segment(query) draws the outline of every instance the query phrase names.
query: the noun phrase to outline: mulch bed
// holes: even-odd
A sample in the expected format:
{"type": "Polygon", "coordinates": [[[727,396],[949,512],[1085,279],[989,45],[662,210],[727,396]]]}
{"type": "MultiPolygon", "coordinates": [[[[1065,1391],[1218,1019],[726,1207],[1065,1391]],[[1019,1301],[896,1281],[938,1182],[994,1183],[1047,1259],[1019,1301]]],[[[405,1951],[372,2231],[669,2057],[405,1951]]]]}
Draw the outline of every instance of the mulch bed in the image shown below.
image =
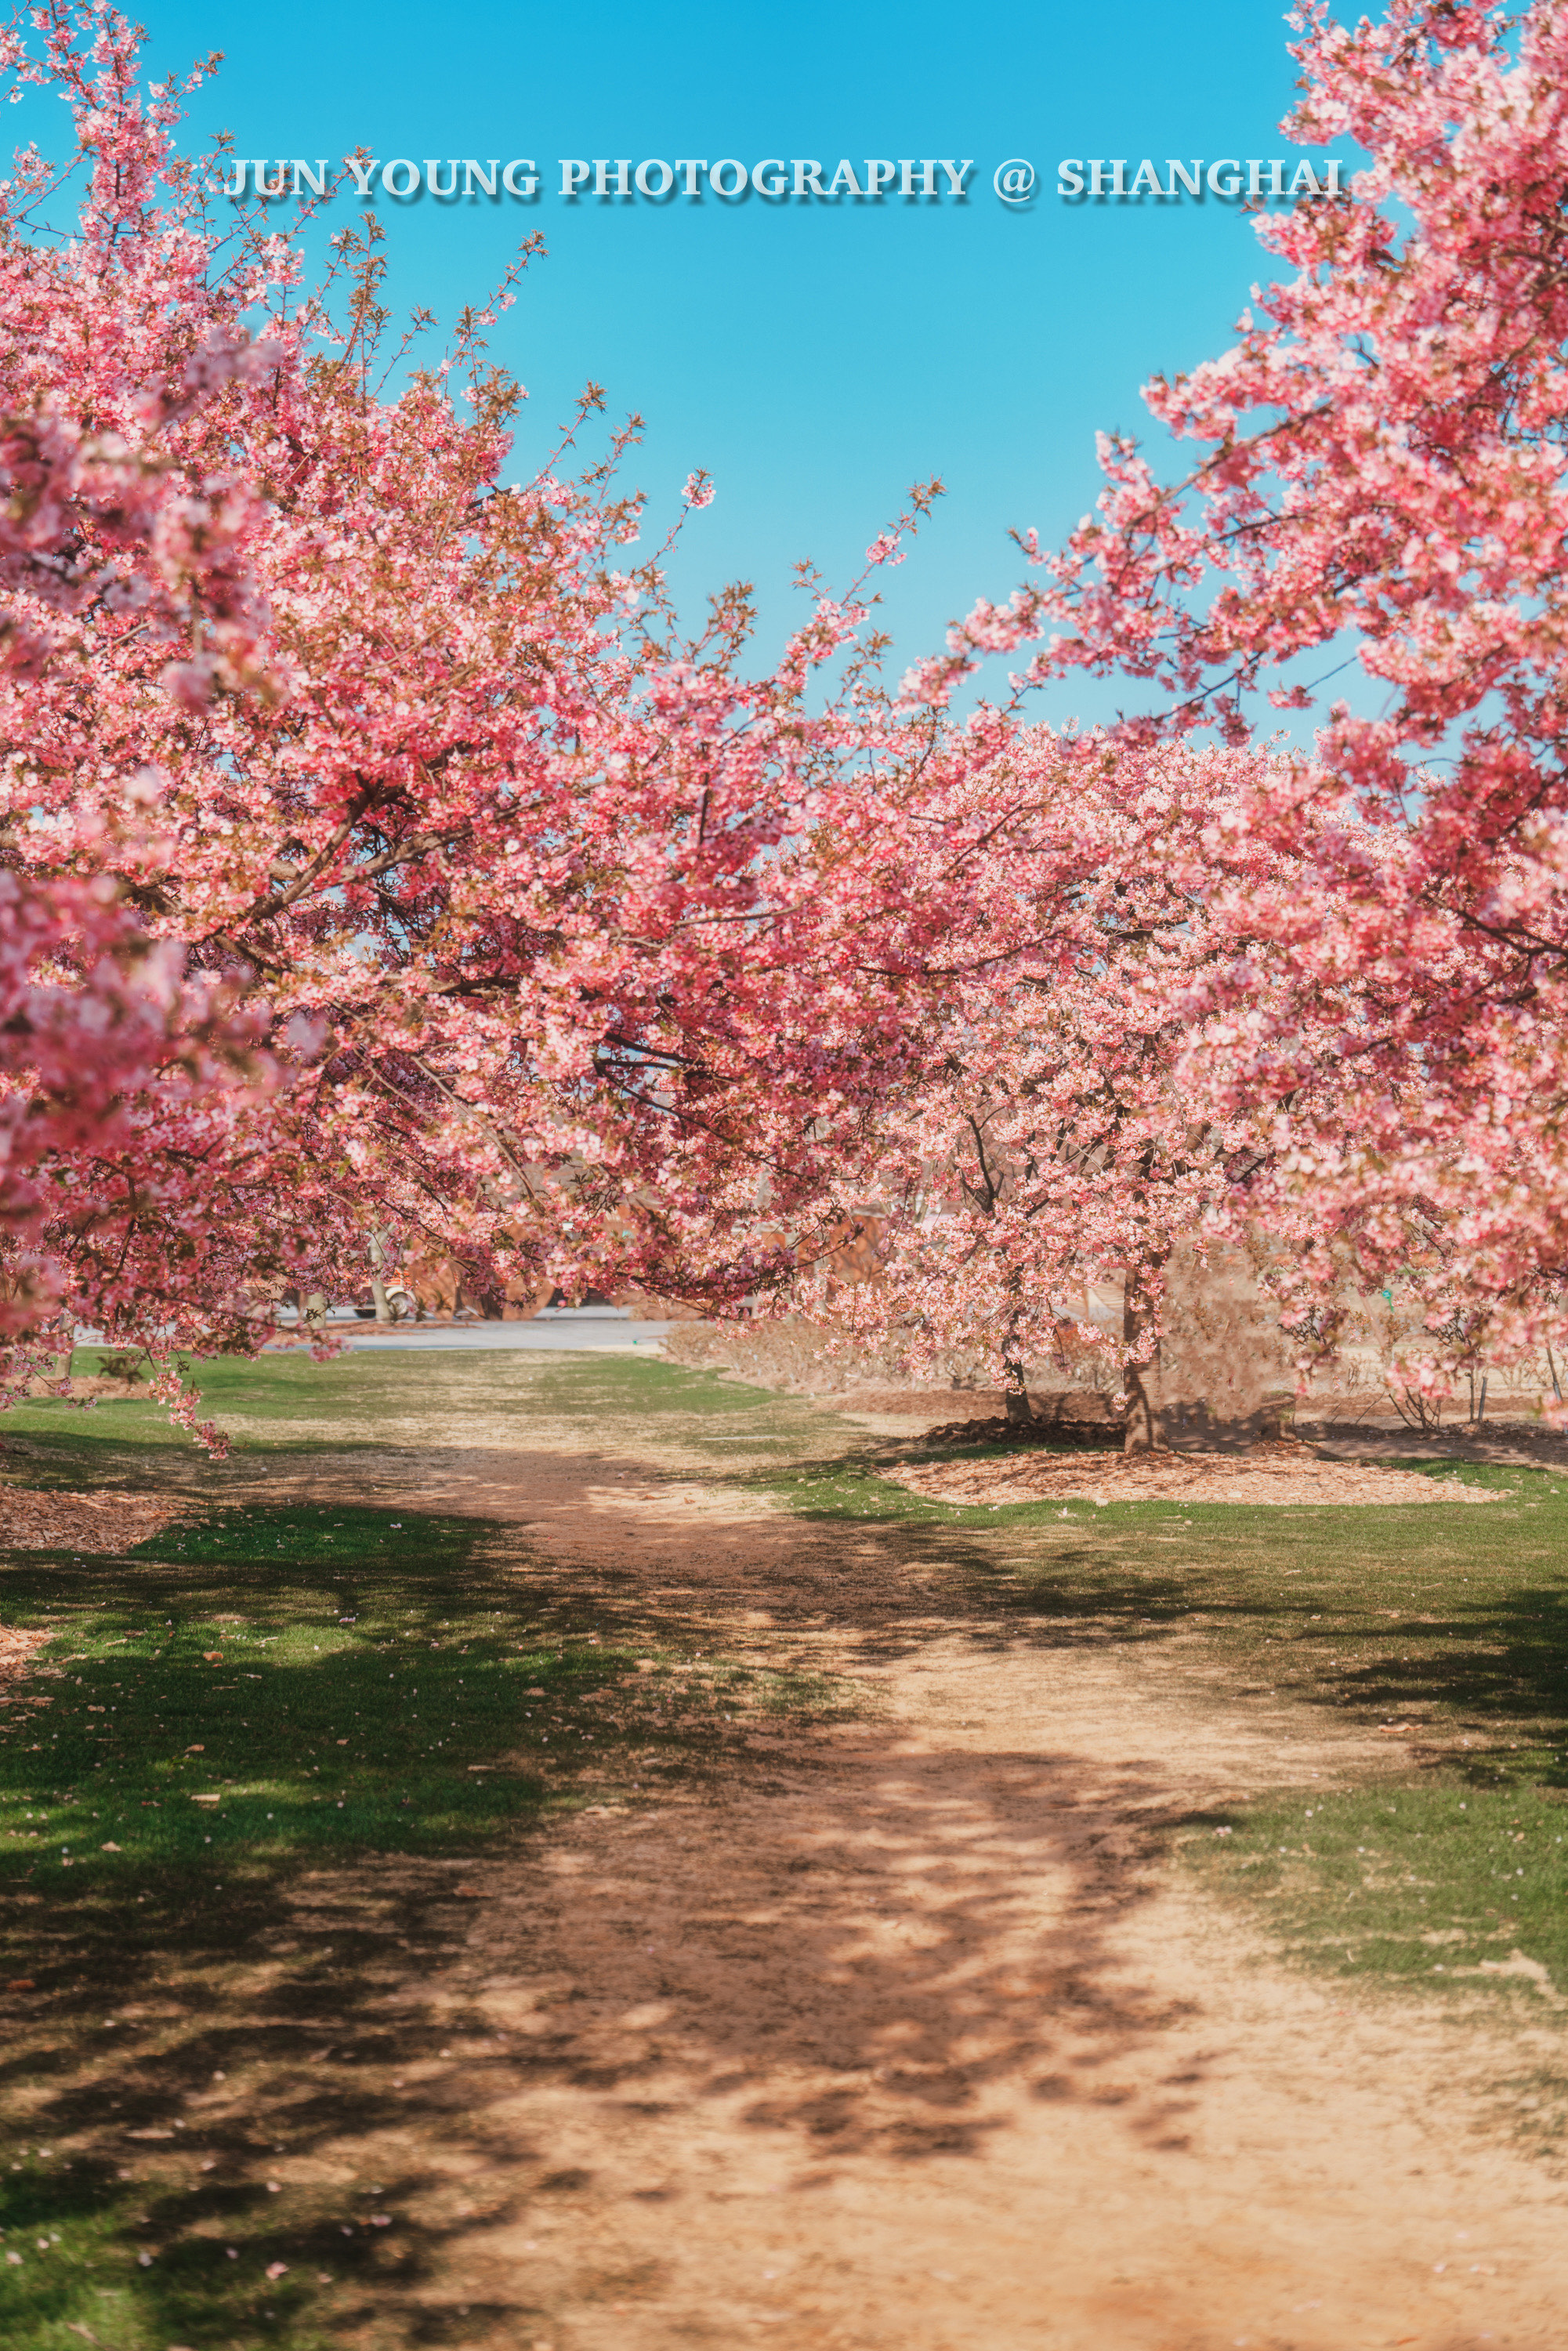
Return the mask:
{"type": "Polygon", "coordinates": [[[54,1549],[99,1554],[120,1552],[143,1541],[188,1511],[189,1505],[180,1499],[101,1489],[89,1493],[54,1491],[0,1481],[0,1549],[54,1549]]]}
{"type": "Polygon", "coordinates": [[[1445,1502],[1485,1502],[1501,1499],[1496,1491],[1377,1465],[1327,1458],[1293,1440],[1268,1440],[1237,1454],[1150,1452],[1128,1455],[1103,1447],[1071,1459],[1040,1452],[988,1460],[906,1464],[887,1473],[893,1480],[924,1499],[972,1507],[1078,1499],[1100,1504],[1165,1499],[1194,1503],[1380,1505],[1445,1502]]]}

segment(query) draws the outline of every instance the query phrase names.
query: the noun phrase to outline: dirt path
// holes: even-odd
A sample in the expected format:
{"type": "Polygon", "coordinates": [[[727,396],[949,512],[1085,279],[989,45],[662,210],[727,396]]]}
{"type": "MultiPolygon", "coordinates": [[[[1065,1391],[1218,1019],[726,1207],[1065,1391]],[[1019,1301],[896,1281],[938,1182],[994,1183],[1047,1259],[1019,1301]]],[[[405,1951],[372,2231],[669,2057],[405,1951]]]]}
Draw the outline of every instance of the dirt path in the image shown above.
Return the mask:
{"type": "Polygon", "coordinates": [[[845,1676],[862,1701],[854,1725],[750,1739],[729,1780],[580,1814],[454,1893],[447,1956],[404,1996],[452,2019],[451,2055],[408,2070],[409,2091],[451,2113],[449,2273],[431,2295],[461,2328],[423,2337],[559,2351],[661,2351],[753,2341],[894,2351],[1348,2351],[1396,2344],[1422,2351],[1558,2351],[1568,2337],[1568,2186],[1515,2148],[1494,2120],[1491,2084],[1563,2055],[1551,2020],[1506,2039],[1484,2017],[1361,1999],[1287,1972],[1167,1863],[1169,1836],[1185,1815],[1271,1784],[1333,1778],[1385,1746],[1273,1698],[1227,1699],[1197,1651],[1045,1644],[932,1544],[914,1565],[871,1524],[811,1523],[710,1485],[680,1449],[604,1430],[593,1450],[566,1427],[526,1452],[478,1420],[456,1441],[299,1470],[311,1489],[468,1511],[520,1525],[578,1588],[683,1616],[731,1652],[845,1676]]]}

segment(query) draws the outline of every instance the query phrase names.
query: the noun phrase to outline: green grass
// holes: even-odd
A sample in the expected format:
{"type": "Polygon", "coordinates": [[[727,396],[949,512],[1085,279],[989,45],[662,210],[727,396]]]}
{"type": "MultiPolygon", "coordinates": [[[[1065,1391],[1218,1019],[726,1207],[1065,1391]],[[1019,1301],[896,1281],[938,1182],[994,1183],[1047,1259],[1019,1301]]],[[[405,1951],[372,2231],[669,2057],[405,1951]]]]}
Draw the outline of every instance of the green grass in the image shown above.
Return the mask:
{"type": "MultiPolygon", "coordinates": [[[[235,1437],[236,1450],[338,1447],[335,1421],[371,1422],[382,1415],[416,1416],[434,1384],[462,1378],[476,1395],[505,1394],[512,1378],[525,1402],[582,1421],[627,1416],[680,1429],[681,1437],[717,1467],[731,1457],[734,1425],[744,1421],[759,1444],[801,1446],[826,1435],[836,1453],[844,1431],[802,1399],[769,1395],[717,1372],[687,1369],[628,1353],[538,1355],[454,1351],[402,1355],[391,1349],[347,1353],[318,1364],[303,1348],[258,1357],[184,1359],[181,1367],[201,1394],[203,1416],[223,1422],[233,1414],[250,1423],[317,1422],[317,1434],[271,1437],[251,1426],[235,1437]]],[[[118,1396],[84,1402],[38,1397],[5,1415],[2,1434],[68,1446],[191,1448],[193,1439],[170,1425],[166,1410],[150,1401],[118,1396]]],[[[99,1373],[110,1350],[78,1349],[70,1365],[77,1376],[99,1373]]]]}
{"type": "Polygon", "coordinates": [[[1329,1798],[1319,1785],[1203,1820],[1182,1843],[1183,1856],[1225,1898],[1254,1906],[1295,1959],[1342,1978],[1510,2001],[1526,2013],[1555,2014],[1552,1996],[1568,1998],[1568,1478],[1542,1470],[1402,1458],[1396,1465],[1439,1483],[1484,1488],[1500,1497],[1490,1504],[1289,1508],[1057,1500],[993,1509],[924,1504],[877,1474],[889,1448],[861,1446],[841,1460],[756,1474],[788,1506],[815,1521],[879,1520],[891,1545],[913,1564],[946,1558],[1019,1635],[1046,1646],[1110,1647],[1152,1670],[1194,1669],[1212,1704],[1247,1707],[1287,1700],[1389,1735],[1388,1765],[1329,1798]],[[1546,1970],[1544,1986],[1511,1955],[1546,1970]]]}
{"type": "MultiPolygon", "coordinates": [[[[991,1509],[926,1502],[885,1477],[890,1460],[934,1453],[831,1425],[795,1400],[647,1362],[579,1362],[545,1383],[551,1406],[606,1417],[619,1414],[747,1416],[758,1434],[795,1435],[794,1458],[735,1471],[732,1481],[821,1526],[873,1521],[892,1560],[922,1568],[939,1562],[967,1583],[977,1616],[1001,1616],[1016,1635],[1050,1647],[1109,1645],[1160,1671],[1165,1652],[1226,1676],[1221,1703],[1284,1698],[1368,1727],[1414,1726],[1423,1786],[1437,1773],[1461,1791],[1568,1791],[1568,1474],[1389,1456],[1388,1462],[1443,1487],[1481,1488],[1498,1496],[1491,1503],[1297,1507],[1048,1501],[991,1509]]],[[[962,1448],[967,1461],[999,1448],[962,1448]]]]}
{"type": "MultiPolygon", "coordinates": [[[[319,1444],[332,1444],[332,1417],[350,1411],[360,1417],[411,1400],[406,1362],[375,1353],[342,1356],[319,1364],[302,1349],[270,1355],[253,1362],[236,1358],[183,1360],[181,1367],[201,1391],[203,1416],[223,1421],[227,1414],[277,1420],[314,1417],[321,1422],[319,1444]]],[[[2,1432],[6,1438],[40,1437],[99,1447],[191,1448],[195,1440],[171,1426],[166,1408],[134,1395],[79,1402],[50,1398],[31,1400],[5,1415],[2,1432]]],[[[98,1374],[108,1350],[77,1349],[70,1366],[75,1375],[98,1374]]]]}
{"type": "Polygon", "coordinates": [[[628,1659],[604,1645],[544,1632],[482,1558],[487,1529],[467,1522],[343,1508],[237,1510],[167,1534],[120,1561],[15,1555],[5,1579],[7,1620],[52,1631],[34,1708],[0,1740],[0,1893],[6,1908],[8,2097],[32,2111],[0,2167],[0,2340],[35,2351],[66,2351],[82,2325],[118,2351],[269,2338],[306,2350],[327,2339],[310,2315],[319,2262],[335,2281],[398,2265],[361,2210],[326,2213],[310,2193],[273,2196],[259,2175],[273,2149],[308,2142],[284,2075],[322,2045],[302,2020],[328,1985],[296,1981],[248,2022],[222,1980],[232,1955],[277,1939],[267,1926],[300,1871],[376,1850],[470,1854],[545,1802],[544,1779],[518,1749],[544,1748],[546,1711],[555,1742],[582,1743],[582,1702],[628,1659]],[[250,2117],[193,2132],[190,2151],[124,2161],[133,2126],[178,2144],[190,2105],[219,2074],[250,2085],[267,2122],[265,2155],[250,2117]],[[524,1687],[545,1687],[534,1738],[524,1687]]]}
{"type": "Polygon", "coordinates": [[[1295,1957],[1330,1973],[1406,1987],[1507,1994],[1545,2018],[1552,1991],[1568,1985],[1568,1807],[1560,1792],[1539,1786],[1480,1787],[1446,1777],[1413,1782],[1394,1779],[1346,1790],[1294,1792],[1199,1831],[1188,1846],[1194,1861],[1218,1892],[1263,1905],[1270,1929],[1295,1957]],[[1546,1986],[1529,1966],[1546,1970],[1546,1986]]]}
{"type": "Polygon", "coordinates": [[[56,1679],[34,1680],[35,1708],[0,1737],[0,1870],[13,1880],[23,1858],[29,1883],[64,1865],[66,1846],[99,1880],[133,1877],[155,1899],[162,1876],[210,1864],[214,1884],[228,1867],[266,1869],[316,1847],[480,1834],[538,1802],[540,1783],[523,1768],[472,1772],[516,1743],[523,1684],[541,1677],[566,1706],[624,1660],[549,1646],[524,1632],[516,1605],[503,1609],[476,1557],[486,1530],[473,1523],[339,1506],[229,1510],[205,1525],[176,1527],[128,1558],[13,1565],[5,1583],[11,1622],[49,1627],[56,1679]]]}
{"type": "Polygon", "coordinates": [[[1538,1470],[1404,1460],[1396,1464],[1440,1483],[1490,1488],[1500,1497],[1492,1504],[1281,1507],[1067,1501],[986,1509],[931,1505],[892,1487],[863,1459],[765,1476],[770,1489],[803,1516],[823,1520],[877,1517],[910,1559],[954,1558],[1021,1635],[1055,1645],[1111,1645],[1154,1666],[1171,1646],[1225,1667],[1229,1698],[1284,1697],[1379,1726],[1412,1725],[1472,1783],[1568,1787],[1568,1484],[1538,1470]]]}

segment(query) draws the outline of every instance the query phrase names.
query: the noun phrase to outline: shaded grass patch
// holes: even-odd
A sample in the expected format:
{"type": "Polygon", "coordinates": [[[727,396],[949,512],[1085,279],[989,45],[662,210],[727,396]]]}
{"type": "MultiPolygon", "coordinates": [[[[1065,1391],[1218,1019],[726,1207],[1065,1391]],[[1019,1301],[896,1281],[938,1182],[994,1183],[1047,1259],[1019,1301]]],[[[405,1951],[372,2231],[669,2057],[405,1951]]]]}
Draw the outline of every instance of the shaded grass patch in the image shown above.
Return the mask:
{"type": "Polygon", "coordinates": [[[357,1845],[392,1836],[401,1845],[485,1830],[538,1802],[539,1785],[526,1773],[466,1774],[468,1763],[494,1764],[520,1729],[519,1677],[538,1673],[566,1690],[607,1668],[563,1650],[519,1644],[515,1598],[506,1606],[479,1558],[487,1530],[477,1524],[340,1506],[247,1510],[172,1529],[121,1560],[15,1554],[4,1585],[10,1621],[49,1628],[55,1642],[0,1745],[0,1876],[15,1884],[71,1860],[117,1882],[202,1865],[211,1874],[225,1855],[265,1871],[311,1847],[357,1845]]]}

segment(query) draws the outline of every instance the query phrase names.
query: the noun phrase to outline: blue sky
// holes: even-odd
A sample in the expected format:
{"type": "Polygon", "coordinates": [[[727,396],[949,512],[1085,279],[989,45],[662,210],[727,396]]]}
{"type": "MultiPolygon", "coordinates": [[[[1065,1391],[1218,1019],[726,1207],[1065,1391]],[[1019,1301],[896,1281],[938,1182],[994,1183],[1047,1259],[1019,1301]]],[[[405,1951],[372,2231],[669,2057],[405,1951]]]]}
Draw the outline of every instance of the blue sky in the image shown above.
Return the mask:
{"type": "Polygon", "coordinates": [[[530,390],[518,465],[545,449],[585,378],[604,384],[612,414],[637,409],[648,428],[631,470],[664,515],[692,467],[706,467],[718,486],[680,562],[687,595],[737,575],[757,581],[769,643],[791,612],[790,564],[804,556],[842,580],[911,479],[940,473],[949,495],[895,582],[888,611],[901,657],[922,652],[977,594],[1004,595],[1021,574],[1009,525],[1059,538],[1093,499],[1095,427],[1140,428],[1139,383],[1223,348],[1263,260],[1244,214],[1223,203],[1068,206],[1052,193],[1058,156],[1268,156],[1292,152],[1277,133],[1295,75],[1275,0],[1210,0],[1198,11],[1143,0],[985,13],[919,0],[760,7],[669,0],[570,8],[476,0],[460,11],[384,4],[151,0],[149,65],[166,71],[214,47],[226,63],[193,104],[197,130],[230,129],[241,154],[340,156],[362,141],[376,157],[533,156],[547,191],[535,207],[383,203],[394,302],[451,315],[497,279],[519,234],[537,226],[549,245],[494,343],[530,390]],[[554,193],[559,156],[758,158],[975,157],[967,204],[563,204],[554,193]],[[1009,210],[991,193],[991,170],[1016,155],[1040,167],[1042,190],[1031,205],[1009,210]]]}

